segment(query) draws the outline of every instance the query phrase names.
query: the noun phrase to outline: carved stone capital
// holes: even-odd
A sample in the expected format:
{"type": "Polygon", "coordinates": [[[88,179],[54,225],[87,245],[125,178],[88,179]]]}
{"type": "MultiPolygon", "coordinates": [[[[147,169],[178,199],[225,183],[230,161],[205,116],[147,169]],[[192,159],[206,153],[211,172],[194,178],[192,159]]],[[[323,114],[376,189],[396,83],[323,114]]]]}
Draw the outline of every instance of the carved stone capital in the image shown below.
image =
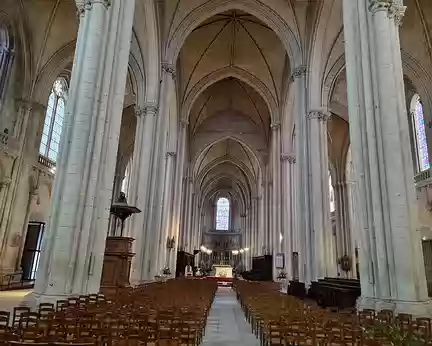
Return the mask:
{"type": "Polygon", "coordinates": [[[394,2],[392,2],[390,7],[389,10],[389,17],[394,19],[396,25],[399,26],[402,24],[402,20],[405,14],[406,8],[408,8],[400,3],[394,2]]]}
{"type": "Polygon", "coordinates": [[[87,11],[89,11],[93,9],[93,5],[95,4],[99,4],[103,5],[107,10],[111,3],[111,1],[109,0],[76,0],[77,12],[77,14],[81,17],[83,17],[87,11]]]}
{"type": "Polygon", "coordinates": [[[288,156],[288,162],[291,164],[295,164],[296,162],[296,157],[295,155],[292,155],[288,156]]]}
{"type": "Polygon", "coordinates": [[[162,71],[166,73],[171,74],[172,78],[175,79],[176,75],[176,70],[174,66],[175,65],[169,64],[164,62],[163,64],[162,62],[162,71]]]}
{"type": "Polygon", "coordinates": [[[273,131],[275,131],[279,130],[281,126],[280,123],[272,123],[271,126],[270,126],[273,131]]]}
{"type": "Polygon", "coordinates": [[[307,69],[306,65],[301,65],[293,69],[292,77],[293,79],[298,78],[299,78],[305,75],[307,71],[307,69]]]}
{"type": "Polygon", "coordinates": [[[158,110],[158,106],[156,103],[148,102],[143,105],[142,110],[143,111],[142,115],[151,115],[155,116],[157,114],[158,110]]]}
{"type": "Polygon", "coordinates": [[[10,185],[12,181],[13,180],[9,177],[5,177],[1,182],[0,180],[0,189],[1,189],[10,185]]]}
{"type": "Polygon", "coordinates": [[[374,14],[380,11],[383,11],[388,12],[391,5],[392,0],[369,0],[369,10],[374,14]]]}
{"type": "Polygon", "coordinates": [[[309,111],[307,116],[309,120],[315,119],[323,122],[327,122],[330,118],[330,114],[326,113],[322,111],[316,110],[313,110],[309,111]]]}
{"type": "Polygon", "coordinates": [[[16,99],[17,103],[21,109],[25,110],[30,112],[34,110],[34,111],[38,111],[45,112],[46,110],[46,106],[34,101],[26,99],[22,99],[18,98],[20,99],[16,99]]]}
{"type": "Polygon", "coordinates": [[[167,155],[167,157],[172,156],[172,157],[176,156],[176,152],[171,151],[166,153],[167,155]]]}

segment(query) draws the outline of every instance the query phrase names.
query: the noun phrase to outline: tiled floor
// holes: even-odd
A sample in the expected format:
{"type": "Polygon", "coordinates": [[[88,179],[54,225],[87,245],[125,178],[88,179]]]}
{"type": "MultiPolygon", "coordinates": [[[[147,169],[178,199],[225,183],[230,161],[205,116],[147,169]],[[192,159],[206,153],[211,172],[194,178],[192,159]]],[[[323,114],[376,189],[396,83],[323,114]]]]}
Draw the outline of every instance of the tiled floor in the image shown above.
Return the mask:
{"type": "Polygon", "coordinates": [[[244,313],[236,299],[235,293],[230,288],[220,287],[218,290],[208,318],[204,339],[202,345],[207,346],[228,346],[232,345],[239,346],[259,346],[259,341],[251,331],[251,327],[245,319],[244,313]]]}

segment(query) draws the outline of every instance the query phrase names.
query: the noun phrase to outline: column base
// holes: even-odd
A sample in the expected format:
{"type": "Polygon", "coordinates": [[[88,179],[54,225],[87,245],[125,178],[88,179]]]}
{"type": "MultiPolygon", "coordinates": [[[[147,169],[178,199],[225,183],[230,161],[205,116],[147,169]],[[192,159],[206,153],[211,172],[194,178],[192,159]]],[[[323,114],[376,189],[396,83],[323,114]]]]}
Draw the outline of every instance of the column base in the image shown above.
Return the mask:
{"type": "Polygon", "coordinates": [[[31,292],[25,296],[21,304],[23,306],[29,307],[33,310],[37,309],[38,305],[42,303],[52,303],[55,305],[58,300],[64,300],[71,296],[72,295],[50,295],[40,294],[35,292],[31,292]]]}
{"type": "Polygon", "coordinates": [[[366,309],[372,309],[378,312],[384,309],[392,310],[396,316],[398,313],[405,313],[413,315],[415,317],[428,317],[432,315],[432,298],[424,301],[405,301],[393,299],[385,299],[366,297],[362,296],[357,299],[356,308],[360,311],[366,309]]]}

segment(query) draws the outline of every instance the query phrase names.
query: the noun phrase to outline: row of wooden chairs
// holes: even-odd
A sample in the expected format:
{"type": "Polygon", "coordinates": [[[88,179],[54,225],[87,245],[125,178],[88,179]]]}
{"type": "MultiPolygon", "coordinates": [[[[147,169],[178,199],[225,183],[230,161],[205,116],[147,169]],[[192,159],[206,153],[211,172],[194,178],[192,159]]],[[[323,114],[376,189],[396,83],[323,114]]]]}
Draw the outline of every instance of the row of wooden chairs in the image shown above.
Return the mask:
{"type": "Polygon", "coordinates": [[[196,345],[201,342],[203,335],[208,313],[217,288],[217,283],[200,280],[177,279],[164,282],[152,283],[132,288],[121,289],[111,296],[94,295],[74,297],[52,304],[40,304],[36,312],[24,307],[16,307],[11,315],[7,312],[0,312],[0,345],[23,345],[30,342],[34,345],[55,345],[63,343],[81,345],[114,346],[133,345],[196,345]]]}
{"type": "Polygon", "coordinates": [[[411,315],[401,314],[394,316],[391,311],[385,310],[378,312],[371,310],[366,310],[358,312],[349,310],[336,312],[329,309],[324,309],[310,305],[299,299],[279,292],[279,288],[272,283],[262,282],[251,282],[237,279],[234,284],[238,299],[246,316],[252,327],[252,330],[260,340],[262,345],[304,345],[353,346],[357,345],[368,346],[394,345],[393,340],[389,335],[396,333],[403,338],[414,340],[420,345],[432,345],[431,321],[427,318],[421,318],[413,319],[411,315]]]}

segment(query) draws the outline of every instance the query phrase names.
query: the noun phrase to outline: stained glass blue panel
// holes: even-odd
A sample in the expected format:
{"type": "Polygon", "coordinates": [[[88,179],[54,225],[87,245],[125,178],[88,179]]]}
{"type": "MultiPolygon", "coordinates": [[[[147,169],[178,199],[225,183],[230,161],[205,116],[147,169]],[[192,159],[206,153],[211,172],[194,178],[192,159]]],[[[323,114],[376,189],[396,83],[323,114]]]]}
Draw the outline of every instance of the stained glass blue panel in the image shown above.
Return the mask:
{"type": "Polygon", "coordinates": [[[416,133],[417,147],[417,151],[419,170],[422,171],[426,170],[430,168],[430,163],[428,154],[428,150],[426,137],[424,120],[423,113],[423,108],[419,97],[417,95],[415,104],[414,115],[414,120],[416,133]]]}

